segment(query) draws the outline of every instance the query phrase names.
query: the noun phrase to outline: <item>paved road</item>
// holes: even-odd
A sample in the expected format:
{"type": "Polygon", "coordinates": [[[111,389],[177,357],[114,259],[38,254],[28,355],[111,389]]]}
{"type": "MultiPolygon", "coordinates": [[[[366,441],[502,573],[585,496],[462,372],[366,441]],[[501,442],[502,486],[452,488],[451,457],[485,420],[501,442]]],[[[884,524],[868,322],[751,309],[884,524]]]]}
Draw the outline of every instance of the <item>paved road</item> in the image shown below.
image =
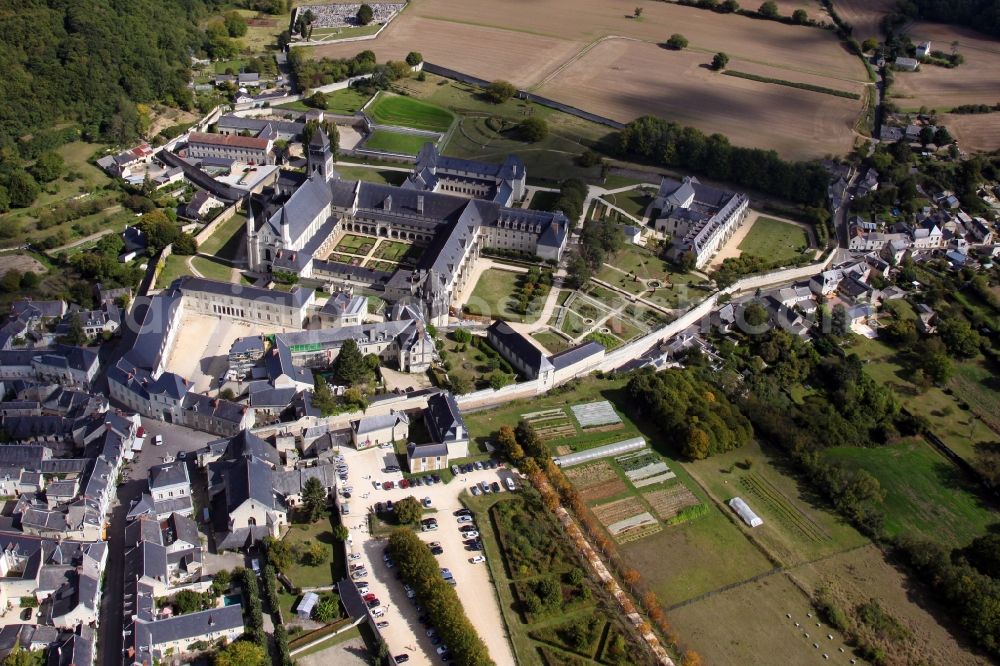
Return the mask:
{"type": "Polygon", "coordinates": [[[126,481],[117,489],[117,502],[113,508],[108,535],[109,553],[106,567],[105,586],[101,602],[99,637],[99,657],[97,663],[103,666],[122,666],[123,626],[122,600],[124,589],[124,539],[126,516],[133,500],[138,498],[147,488],[145,480],[149,467],[161,463],[166,456],[176,457],[179,453],[200,449],[208,442],[218,438],[212,435],[180,426],[142,418],[142,424],[148,434],[146,444],[126,470],[126,481]],[[152,446],[152,438],[158,434],[164,435],[164,444],[158,447],[152,446]]]}

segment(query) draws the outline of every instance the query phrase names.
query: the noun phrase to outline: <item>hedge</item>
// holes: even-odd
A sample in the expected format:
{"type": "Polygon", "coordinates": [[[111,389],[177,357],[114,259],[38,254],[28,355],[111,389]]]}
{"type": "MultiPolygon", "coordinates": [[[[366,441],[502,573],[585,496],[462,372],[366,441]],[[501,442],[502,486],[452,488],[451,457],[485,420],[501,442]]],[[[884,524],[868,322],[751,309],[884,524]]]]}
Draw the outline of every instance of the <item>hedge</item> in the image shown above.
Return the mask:
{"type": "Polygon", "coordinates": [[[860,94],[809,84],[778,79],[751,74],[734,70],[727,70],[722,73],[728,76],[779,85],[851,99],[860,99],[860,94]]]}

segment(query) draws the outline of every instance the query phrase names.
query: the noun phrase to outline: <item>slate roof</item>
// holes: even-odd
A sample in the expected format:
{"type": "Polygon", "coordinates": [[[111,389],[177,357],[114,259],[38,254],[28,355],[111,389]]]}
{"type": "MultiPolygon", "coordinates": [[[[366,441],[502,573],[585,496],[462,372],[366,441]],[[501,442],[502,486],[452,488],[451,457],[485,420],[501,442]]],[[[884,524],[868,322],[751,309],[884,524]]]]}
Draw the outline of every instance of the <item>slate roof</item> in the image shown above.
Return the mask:
{"type": "Polygon", "coordinates": [[[442,392],[430,396],[425,414],[425,420],[428,426],[432,439],[437,442],[446,442],[466,438],[465,432],[465,425],[453,394],[449,392],[442,392]]]}
{"type": "Polygon", "coordinates": [[[448,448],[446,444],[440,443],[419,444],[409,443],[407,447],[407,452],[408,458],[429,458],[438,457],[447,458],[448,454],[448,448]]]}
{"type": "Polygon", "coordinates": [[[301,493],[307,480],[311,478],[317,478],[322,483],[323,487],[329,489],[335,487],[337,483],[336,464],[324,464],[293,470],[278,471],[273,474],[274,490],[283,495],[297,494],[301,493]]]}
{"type": "Polygon", "coordinates": [[[190,486],[190,480],[186,464],[182,461],[177,461],[158,465],[150,467],[148,474],[148,484],[151,491],[161,488],[178,485],[190,486]]]}
{"type": "Polygon", "coordinates": [[[184,290],[197,291],[228,297],[235,296],[248,300],[262,301],[288,307],[294,308],[303,306],[314,292],[311,288],[298,287],[289,292],[271,290],[250,286],[239,286],[239,291],[234,291],[235,285],[227,282],[223,282],[190,276],[182,276],[171,285],[183,292],[184,290]]]}
{"type": "Polygon", "coordinates": [[[499,340],[509,353],[516,357],[537,375],[544,371],[552,368],[552,364],[541,350],[528,340],[525,335],[517,331],[506,322],[501,320],[496,320],[487,330],[488,335],[499,340]]]}
{"type": "Polygon", "coordinates": [[[393,427],[398,423],[409,424],[409,419],[404,412],[391,412],[393,413],[381,415],[366,416],[351,423],[352,429],[356,435],[362,435],[379,430],[393,427]]]}
{"type": "Polygon", "coordinates": [[[152,622],[139,622],[135,624],[137,660],[152,662],[146,655],[150,654],[156,645],[187,640],[194,640],[209,633],[232,631],[243,627],[243,611],[241,603],[198,612],[185,614],[152,622]]]}
{"type": "Polygon", "coordinates": [[[600,353],[605,350],[604,346],[596,342],[591,341],[574,347],[549,357],[549,361],[557,371],[570,366],[583,360],[589,357],[600,353]]]}

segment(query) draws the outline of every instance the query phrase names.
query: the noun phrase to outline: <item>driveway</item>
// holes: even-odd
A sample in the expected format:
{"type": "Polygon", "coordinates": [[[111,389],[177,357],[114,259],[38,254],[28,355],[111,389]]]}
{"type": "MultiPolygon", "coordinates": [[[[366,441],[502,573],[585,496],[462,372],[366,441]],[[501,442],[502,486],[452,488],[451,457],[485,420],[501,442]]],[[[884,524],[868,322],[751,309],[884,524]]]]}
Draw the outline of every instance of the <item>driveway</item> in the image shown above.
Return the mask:
{"type": "MultiPolygon", "coordinates": [[[[143,418],[142,425],[146,432],[146,443],[126,469],[124,483],[117,488],[117,501],[113,508],[108,533],[109,552],[106,567],[105,587],[101,601],[101,622],[99,630],[100,663],[104,666],[122,666],[122,632],[123,622],[122,607],[124,584],[124,550],[125,518],[131,503],[147,490],[146,478],[148,470],[151,466],[162,463],[165,457],[175,457],[182,452],[195,451],[218,437],[181,426],[143,418]],[[164,444],[158,447],[151,444],[156,434],[163,435],[164,444]]],[[[198,478],[191,469],[193,481],[198,478]]]]}
{"type": "Polygon", "coordinates": [[[401,583],[382,561],[387,541],[382,538],[370,538],[367,532],[367,516],[376,502],[396,501],[411,495],[420,500],[429,496],[439,523],[437,531],[417,533],[424,542],[439,541],[444,551],[437,559],[441,567],[449,568],[457,581],[457,591],[467,615],[486,645],[496,664],[514,664],[489,570],[484,564],[473,564],[468,560],[480,553],[466,550],[453,512],[462,507],[458,495],[478,481],[501,482],[507,471],[502,469],[477,471],[457,477],[450,483],[404,489],[381,490],[381,482],[389,480],[397,482],[402,479],[402,473],[386,474],[381,472],[387,450],[377,449],[367,451],[342,451],[351,471],[348,484],[354,488],[350,501],[350,514],[342,517],[351,534],[350,552],[361,554],[358,562],[367,565],[369,590],[379,598],[386,614],[382,619],[390,624],[382,633],[392,655],[410,654],[410,664],[441,664],[433,646],[419,622],[414,602],[407,599],[401,583]]]}

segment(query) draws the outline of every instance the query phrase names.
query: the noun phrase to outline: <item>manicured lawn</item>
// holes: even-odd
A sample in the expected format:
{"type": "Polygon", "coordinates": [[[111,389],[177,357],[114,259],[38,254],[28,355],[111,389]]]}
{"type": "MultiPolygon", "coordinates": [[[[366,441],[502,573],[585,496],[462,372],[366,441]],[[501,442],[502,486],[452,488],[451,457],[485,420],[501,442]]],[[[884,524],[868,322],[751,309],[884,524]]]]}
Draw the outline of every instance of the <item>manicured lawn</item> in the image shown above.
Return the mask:
{"type": "Polygon", "coordinates": [[[289,570],[285,572],[295,586],[305,588],[331,585],[344,578],[345,566],[342,545],[336,542],[333,535],[333,523],[330,518],[323,518],[309,525],[293,524],[283,539],[294,546],[317,541],[329,547],[328,555],[320,565],[310,566],[298,563],[289,570]]]}
{"type": "Polygon", "coordinates": [[[349,180],[359,180],[383,184],[400,185],[406,180],[406,174],[402,172],[376,169],[372,168],[337,165],[335,170],[340,174],[342,178],[349,180]]]}
{"type": "Polygon", "coordinates": [[[825,454],[829,459],[864,469],[877,478],[886,494],[885,500],[880,505],[886,517],[885,528],[890,535],[913,535],[937,541],[949,547],[963,547],[974,538],[985,533],[988,526],[996,522],[997,517],[970,488],[956,466],[935,451],[923,439],[908,439],[891,445],[871,448],[841,447],[828,450],[825,454]]]}
{"type": "Polygon", "coordinates": [[[802,249],[808,246],[808,238],[805,230],[798,226],[770,218],[761,216],[756,220],[739,247],[742,252],[776,261],[791,260],[799,256],[802,249]]]}
{"type": "Polygon", "coordinates": [[[246,218],[242,215],[237,213],[220,225],[199,247],[199,251],[205,254],[214,255],[229,259],[234,259],[241,243],[245,243],[245,228],[246,218]]]}
{"type": "Polygon", "coordinates": [[[338,28],[318,28],[313,31],[312,36],[313,40],[322,40],[325,42],[333,42],[344,39],[373,35],[383,26],[380,24],[373,23],[366,26],[358,26],[338,28]]]}
{"type": "Polygon", "coordinates": [[[551,331],[540,331],[532,334],[532,337],[545,347],[550,353],[555,354],[569,348],[573,344],[563,337],[551,331]]]}
{"type": "Polygon", "coordinates": [[[453,114],[447,110],[432,104],[408,97],[382,93],[367,110],[373,121],[378,124],[391,125],[406,127],[443,133],[447,131],[454,119],[453,114]]]}
{"type": "MultiPolygon", "coordinates": [[[[341,90],[326,93],[327,107],[323,110],[332,114],[350,115],[358,112],[371,97],[352,88],[346,88],[341,90]]],[[[315,108],[300,100],[279,105],[275,108],[296,110],[305,112],[315,108]]]]}
{"type": "Polygon", "coordinates": [[[356,626],[351,628],[322,641],[311,647],[295,654],[295,659],[299,659],[303,657],[323,651],[352,639],[361,637],[360,631],[356,626]]]}
{"type": "Polygon", "coordinates": [[[392,153],[408,155],[416,155],[428,140],[426,136],[413,135],[383,130],[376,130],[364,141],[363,148],[392,153]]]}
{"type": "Polygon", "coordinates": [[[361,255],[367,253],[374,245],[377,240],[371,237],[352,234],[347,234],[341,238],[335,248],[335,251],[361,255]]]}
{"type": "Polygon", "coordinates": [[[407,243],[396,241],[383,240],[375,249],[374,256],[387,261],[396,262],[407,261],[415,263],[423,253],[423,248],[417,246],[411,243],[407,243]]]}
{"type": "Polygon", "coordinates": [[[641,219],[644,215],[646,210],[653,199],[648,192],[640,188],[623,192],[607,194],[603,198],[634,217],[641,219]]]}
{"type": "Polygon", "coordinates": [[[171,255],[166,260],[163,267],[156,280],[156,287],[161,289],[167,287],[177,278],[184,275],[192,275],[192,272],[186,263],[187,256],[171,255]]]}
{"type": "Polygon", "coordinates": [[[932,432],[942,439],[955,453],[975,465],[977,444],[996,441],[997,435],[970,410],[962,409],[959,400],[933,385],[921,393],[910,380],[910,375],[897,358],[895,350],[880,341],[854,336],[851,346],[847,349],[847,353],[855,353],[866,362],[865,369],[879,383],[892,387],[903,405],[912,411],[927,418],[932,432]]]}
{"type": "Polygon", "coordinates": [[[529,204],[529,208],[542,211],[552,211],[561,196],[558,192],[540,190],[533,193],[529,204]]]}
{"type": "Polygon", "coordinates": [[[464,306],[468,313],[513,321],[523,321],[524,317],[513,310],[516,303],[514,299],[522,274],[500,269],[493,268],[487,270],[482,273],[468,301],[464,306]]]}
{"type": "Polygon", "coordinates": [[[232,274],[231,267],[221,262],[205,257],[196,256],[192,258],[192,264],[197,271],[201,273],[204,277],[214,280],[225,282],[229,282],[232,274]]]}

